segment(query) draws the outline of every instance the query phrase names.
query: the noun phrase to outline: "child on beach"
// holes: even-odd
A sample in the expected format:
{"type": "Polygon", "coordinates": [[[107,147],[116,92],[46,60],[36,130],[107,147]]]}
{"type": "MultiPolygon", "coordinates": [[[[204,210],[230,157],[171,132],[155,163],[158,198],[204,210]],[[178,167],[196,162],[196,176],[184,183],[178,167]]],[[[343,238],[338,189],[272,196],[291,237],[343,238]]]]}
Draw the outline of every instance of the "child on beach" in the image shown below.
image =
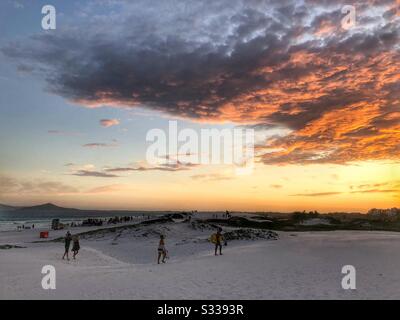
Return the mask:
{"type": "Polygon", "coordinates": [[[165,263],[165,260],[167,255],[167,251],[165,247],[164,235],[160,235],[160,239],[158,249],[158,264],[160,264],[160,259],[162,255],[163,259],[162,257],[162,263],[165,263]]]}
{"type": "Polygon", "coordinates": [[[70,245],[72,238],[71,233],[68,231],[66,234],[64,241],[65,241],[65,250],[64,254],[62,258],[64,261],[64,259],[66,255],[68,262],[69,260],[69,251],[70,245]]]}
{"type": "Polygon", "coordinates": [[[73,255],[73,259],[75,259],[75,258],[78,253],[80,249],[79,238],[79,236],[75,235],[72,237],[73,245],[72,249],[73,255]]]}

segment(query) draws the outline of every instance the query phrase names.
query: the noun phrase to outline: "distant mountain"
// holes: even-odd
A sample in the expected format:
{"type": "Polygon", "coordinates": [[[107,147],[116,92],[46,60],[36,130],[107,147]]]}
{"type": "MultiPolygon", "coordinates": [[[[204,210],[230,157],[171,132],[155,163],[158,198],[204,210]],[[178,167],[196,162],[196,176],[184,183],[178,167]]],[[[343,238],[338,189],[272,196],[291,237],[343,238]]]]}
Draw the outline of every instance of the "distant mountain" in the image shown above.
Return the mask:
{"type": "Polygon", "coordinates": [[[17,209],[19,208],[17,207],[11,206],[3,204],[0,204],[0,211],[13,211],[17,209]]]}
{"type": "Polygon", "coordinates": [[[19,217],[17,218],[25,217],[29,219],[33,217],[48,218],[54,218],[52,217],[62,218],[66,216],[71,217],[94,216],[103,216],[101,215],[115,216],[130,215],[135,214],[139,211],[119,210],[108,210],[90,209],[86,209],[66,208],[58,206],[52,203],[45,203],[45,204],[23,207],[14,207],[3,205],[6,209],[2,211],[0,207],[0,212],[4,215],[6,214],[12,216],[19,217]]]}
{"type": "Polygon", "coordinates": [[[51,210],[68,209],[66,208],[60,207],[51,203],[45,203],[45,204],[33,206],[25,207],[24,207],[19,210],[51,210]]]}
{"type": "Polygon", "coordinates": [[[82,211],[78,209],[60,207],[51,203],[45,203],[45,204],[20,208],[14,211],[17,213],[37,212],[48,213],[68,213],[82,211]]]}

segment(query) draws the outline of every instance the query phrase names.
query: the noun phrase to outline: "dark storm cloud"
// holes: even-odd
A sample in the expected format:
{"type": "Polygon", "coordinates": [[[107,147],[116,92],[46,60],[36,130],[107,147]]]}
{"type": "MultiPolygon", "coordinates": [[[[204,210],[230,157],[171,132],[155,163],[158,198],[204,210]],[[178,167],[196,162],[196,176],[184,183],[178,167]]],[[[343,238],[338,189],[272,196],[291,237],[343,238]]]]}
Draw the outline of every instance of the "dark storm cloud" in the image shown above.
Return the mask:
{"type": "Polygon", "coordinates": [[[304,5],[297,1],[259,1],[223,0],[211,2],[191,1],[157,1],[150,4],[146,1],[124,2],[118,15],[95,15],[89,22],[77,21],[78,27],[72,27],[33,36],[26,43],[14,42],[2,48],[3,53],[44,76],[51,91],[72,101],[90,107],[106,105],[127,107],[141,106],[181,117],[205,121],[230,121],[239,123],[286,127],[294,130],[289,136],[275,139],[265,146],[285,151],[264,154],[262,162],[271,164],[329,162],[344,162],[356,160],[398,158],[398,114],[393,114],[399,91],[399,10],[395,0],[371,1],[351,1],[357,10],[357,28],[347,31],[341,28],[341,8],[349,3],[343,0],[327,1],[306,0],[304,5]],[[356,127],[341,118],[342,114],[351,119],[351,113],[360,124],[356,127]],[[389,129],[394,133],[390,135],[382,128],[389,129]],[[378,138],[371,143],[371,137],[378,138]]]}
{"type": "MultiPolygon", "coordinates": [[[[33,36],[28,49],[21,43],[13,43],[2,49],[6,55],[38,64],[47,71],[46,75],[52,91],[74,101],[80,101],[90,104],[103,103],[107,104],[118,103],[130,105],[142,104],[146,106],[173,114],[196,118],[218,115],[220,106],[240,95],[266,85],[270,80],[255,73],[260,67],[275,65],[284,58],[283,54],[288,47],[290,27],[273,18],[272,13],[257,10],[258,1],[252,5],[240,5],[241,10],[224,15],[217,20],[233,29],[223,40],[215,39],[210,30],[203,30],[209,41],[203,41],[176,33],[164,35],[160,29],[154,33],[144,29],[147,24],[146,20],[141,30],[136,28],[134,32],[144,32],[148,35],[137,38],[137,34],[130,31],[129,25],[120,37],[103,37],[94,33],[83,36],[80,31],[62,32],[33,36]],[[277,34],[282,33],[282,40],[277,34]]],[[[202,15],[196,19],[208,19],[210,15],[219,15],[203,8],[202,15]]],[[[193,26],[193,21],[187,21],[187,27],[193,26]]]]}

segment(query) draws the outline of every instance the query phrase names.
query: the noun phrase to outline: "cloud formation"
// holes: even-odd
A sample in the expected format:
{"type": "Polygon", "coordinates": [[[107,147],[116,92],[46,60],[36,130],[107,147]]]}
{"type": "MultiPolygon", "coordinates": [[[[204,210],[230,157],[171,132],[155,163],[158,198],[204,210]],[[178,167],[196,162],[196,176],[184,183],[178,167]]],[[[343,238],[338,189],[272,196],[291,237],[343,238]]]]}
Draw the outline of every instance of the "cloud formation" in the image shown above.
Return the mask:
{"type": "Polygon", "coordinates": [[[306,193],[292,194],[291,196],[311,197],[330,196],[344,194],[358,194],[381,193],[389,193],[389,194],[393,193],[394,195],[399,193],[399,188],[398,181],[394,180],[390,181],[378,183],[368,183],[355,186],[350,186],[350,191],[346,192],[340,191],[342,192],[336,191],[326,192],[306,193]],[[380,188],[385,187],[387,188],[380,188]]]}
{"type": "Polygon", "coordinates": [[[399,193],[399,190],[397,189],[370,189],[366,190],[353,191],[350,193],[399,193]]]}
{"type": "Polygon", "coordinates": [[[140,165],[140,164],[135,166],[129,167],[117,167],[107,168],[103,171],[107,172],[118,173],[123,172],[146,171],[169,171],[171,172],[176,171],[180,171],[189,170],[198,166],[198,164],[189,163],[185,163],[178,161],[172,161],[170,162],[160,163],[160,164],[156,166],[140,165]]]}
{"type": "Polygon", "coordinates": [[[115,147],[118,145],[115,143],[111,143],[113,144],[107,143],[99,143],[95,142],[97,143],[89,143],[82,145],[82,147],[89,148],[96,148],[111,147],[115,147]]]}
{"type": "Polygon", "coordinates": [[[310,197],[314,197],[329,196],[342,194],[342,192],[322,192],[318,193],[308,193],[294,194],[290,196],[310,197]]]}
{"type": "Polygon", "coordinates": [[[90,170],[79,170],[76,172],[72,173],[72,175],[84,177],[91,177],[108,178],[112,178],[119,177],[118,175],[106,173],[105,172],[90,170]]]}
{"type": "Polygon", "coordinates": [[[353,161],[373,159],[399,159],[400,117],[399,107],[400,71],[399,35],[400,25],[399,3],[395,0],[351,1],[357,10],[357,25],[348,31],[341,28],[341,8],[348,2],[343,0],[318,1],[224,0],[210,2],[168,0],[144,1],[110,3],[117,15],[93,14],[94,19],[75,21],[79,26],[33,36],[25,42],[14,42],[1,49],[4,54],[15,59],[18,65],[32,65],[35,73],[46,78],[50,91],[89,108],[107,105],[117,107],[142,107],[164,112],[173,116],[208,122],[232,122],[290,129],[291,134],[268,140],[259,149],[263,164],[345,163],[353,161]]]}
{"type": "Polygon", "coordinates": [[[96,187],[88,190],[84,193],[95,194],[102,193],[106,193],[119,192],[125,188],[125,186],[123,185],[118,184],[114,184],[112,185],[108,185],[96,187]]]}
{"type": "Polygon", "coordinates": [[[100,125],[107,128],[112,126],[119,125],[120,123],[120,121],[116,119],[101,119],[100,121],[100,125]]]}
{"type": "Polygon", "coordinates": [[[3,175],[0,175],[0,194],[19,194],[23,193],[32,194],[61,194],[76,193],[80,191],[77,188],[60,182],[54,181],[50,181],[41,179],[33,180],[25,180],[3,175]]]}
{"type": "Polygon", "coordinates": [[[190,177],[194,180],[211,181],[217,181],[232,180],[234,177],[230,175],[227,175],[219,173],[212,173],[210,174],[201,174],[193,175],[190,177]]]}

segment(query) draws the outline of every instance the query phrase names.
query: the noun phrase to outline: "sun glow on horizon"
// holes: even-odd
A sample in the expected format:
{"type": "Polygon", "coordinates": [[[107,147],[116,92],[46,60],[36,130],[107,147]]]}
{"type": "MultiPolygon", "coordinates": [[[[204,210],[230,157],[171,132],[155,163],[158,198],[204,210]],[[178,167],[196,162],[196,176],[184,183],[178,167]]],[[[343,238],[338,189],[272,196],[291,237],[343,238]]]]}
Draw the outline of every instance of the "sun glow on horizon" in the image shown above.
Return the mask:
{"type": "Polygon", "coordinates": [[[1,201],[12,204],[25,205],[53,202],[63,206],[71,207],[101,209],[162,210],[190,210],[211,211],[218,210],[251,211],[275,211],[286,212],[307,210],[316,210],[322,212],[344,211],[351,212],[366,212],[373,207],[386,208],[398,206],[400,202],[400,177],[397,162],[377,161],[370,161],[341,165],[324,164],[303,166],[290,165],[284,166],[270,166],[256,165],[254,172],[248,175],[236,175],[233,166],[203,166],[194,170],[173,173],[174,179],[169,179],[170,173],[156,172],[135,172],[119,179],[117,183],[95,182],[88,184],[81,184],[76,177],[69,177],[67,183],[75,186],[77,191],[37,193],[28,191],[14,194],[2,193],[1,201]]]}

